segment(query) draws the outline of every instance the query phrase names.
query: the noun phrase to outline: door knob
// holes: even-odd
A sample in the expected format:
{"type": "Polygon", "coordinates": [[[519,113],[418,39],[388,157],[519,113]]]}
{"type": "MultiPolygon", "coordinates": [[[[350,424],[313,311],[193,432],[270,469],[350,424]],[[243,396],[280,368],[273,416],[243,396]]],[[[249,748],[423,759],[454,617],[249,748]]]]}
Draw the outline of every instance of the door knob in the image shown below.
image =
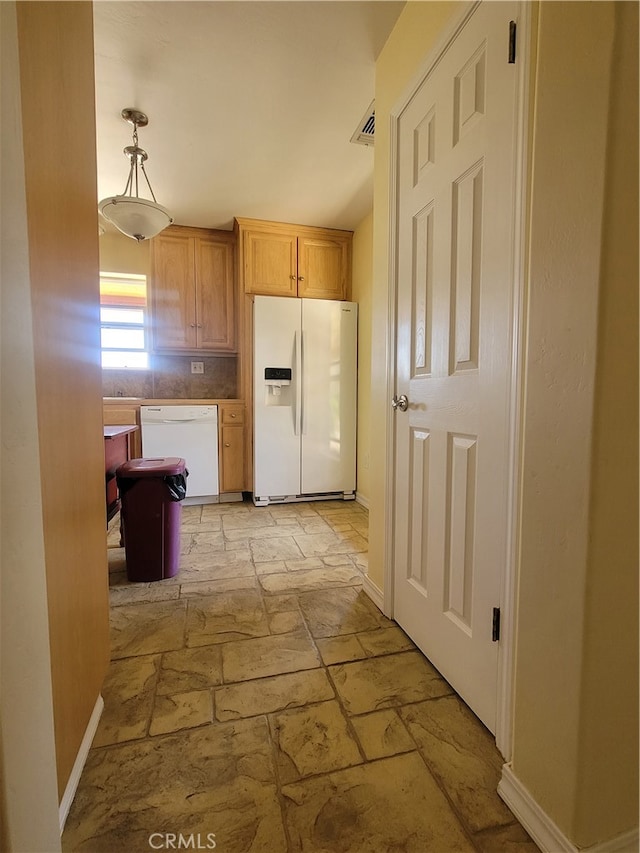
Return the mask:
{"type": "Polygon", "coordinates": [[[394,411],[399,410],[405,412],[408,408],[409,403],[406,395],[403,394],[399,397],[394,394],[391,404],[394,411]]]}

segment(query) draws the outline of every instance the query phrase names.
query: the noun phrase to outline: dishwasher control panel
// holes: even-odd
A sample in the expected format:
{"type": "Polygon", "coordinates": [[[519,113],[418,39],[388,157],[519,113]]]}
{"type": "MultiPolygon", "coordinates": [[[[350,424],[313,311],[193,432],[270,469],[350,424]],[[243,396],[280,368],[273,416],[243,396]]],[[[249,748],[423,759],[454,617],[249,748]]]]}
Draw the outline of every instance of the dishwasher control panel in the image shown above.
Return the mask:
{"type": "Polygon", "coordinates": [[[170,405],[166,406],[141,406],[140,411],[141,423],[169,423],[192,422],[217,422],[218,415],[217,406],[181,405],[170,405]]]}

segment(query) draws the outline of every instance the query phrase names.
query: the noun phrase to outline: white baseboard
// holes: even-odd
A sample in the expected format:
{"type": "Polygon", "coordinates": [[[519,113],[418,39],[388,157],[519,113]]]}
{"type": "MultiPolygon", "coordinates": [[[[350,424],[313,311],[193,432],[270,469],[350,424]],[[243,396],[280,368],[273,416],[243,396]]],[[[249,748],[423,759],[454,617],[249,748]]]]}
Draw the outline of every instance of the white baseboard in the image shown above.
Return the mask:
{"type": "Polygon", "coordinates": [[[582,853],[637,853],[640,843],[640,837],[638,827],[619,836],[588,848],[583,848],[582,853]]]}
{"type": "Polygon", "coordinates": [[[543,853],[638,853],[638,828],[615,838],[587,848],[578,848],[560,829],[541,807],[522,783],[515,775],[510,765],[504,764],[498,788],[499,794],[543,853]]]}
{"type": "Polygon", "coordinates": [[[363,577],[363,590],[380,610],[383,611],[384,607],[384,598],[382,590],[371,580],[366,573],[363,577]]]}
{"type": "Polygon", "coordinates": [[[77,755],[59,807],[60,834],[62,834],[70,808],[74,799],[83,769],[104,708],[104,698],[99,694],[97,699],[77,755]]]}
{"type": "Polygon", "coordinates": [[[498,787],[499,794],[512,811],[543,853],[574,853],[577,849],[552,820],[543,810],[525,787],[515,775],[510,765],[504,764],[502,770],[502,775],[498,787]]]}
{"type": "Polygon", "coordinates": [[[360,493],[356,491],[355,500],[369,511],[369,500],[364,496],[360,493]]]}

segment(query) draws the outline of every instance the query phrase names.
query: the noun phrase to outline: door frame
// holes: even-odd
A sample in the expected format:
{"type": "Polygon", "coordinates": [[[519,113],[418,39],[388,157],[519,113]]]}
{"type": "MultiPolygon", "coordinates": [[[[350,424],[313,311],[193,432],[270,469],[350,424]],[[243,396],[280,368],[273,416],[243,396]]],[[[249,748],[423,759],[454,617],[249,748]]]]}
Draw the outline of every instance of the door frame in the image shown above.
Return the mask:
{"type": "MultiPolygon", "coordinates": [[[[514,181],[515,185],[512,237],[513,248],[512,271],[513,282],[511,368],[509,411],[509,449],[507,543],[504,571],[500,583],[501,629],[498,657],[496,745],[507,763],[512,758],[515,652],[521,477],[521,453],[523,433],[523,402],[526,343],[526,239],[528,200],[528,153],[532,11],[530,2],[518,0],[516,105],[514,181]]],[[[386,400],[390,400],[396,390],[396,347],[398,252],[398,129],[401,114],[424,80],[437,66],[442,56],[482,1],[474,0],[464,5],[462,12],[455,15],[434,47],[427,55],[420,68],[390,112],[389,256],[388,281],[386,400]]],[[[387,493],[385,504],[385,537],[383,603],[384,614],[392,618],[394,613],[395,481],[395,419],[391,407],[387,405],[386,419],[387,439],[386,451],[387,493]]],[[[507,48],[507,37],[505,33],[505,56],[507,48]]]]}

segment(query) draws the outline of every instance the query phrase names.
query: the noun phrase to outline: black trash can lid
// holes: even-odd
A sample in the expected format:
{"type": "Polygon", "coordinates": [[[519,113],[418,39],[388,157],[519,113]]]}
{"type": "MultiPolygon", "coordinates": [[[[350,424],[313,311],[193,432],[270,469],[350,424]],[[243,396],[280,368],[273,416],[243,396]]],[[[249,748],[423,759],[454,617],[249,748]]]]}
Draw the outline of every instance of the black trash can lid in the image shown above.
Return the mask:
{"type": "Polygon", "coordinates": [[[147,477],[160,477],[184,474],[186,464],[184,459],[176,457],[161,457],[159,458],[141,458],[129,460],[121,465],[117,470],[117,477],[123,479],[129,478],[136,479],[147,477]]]}

